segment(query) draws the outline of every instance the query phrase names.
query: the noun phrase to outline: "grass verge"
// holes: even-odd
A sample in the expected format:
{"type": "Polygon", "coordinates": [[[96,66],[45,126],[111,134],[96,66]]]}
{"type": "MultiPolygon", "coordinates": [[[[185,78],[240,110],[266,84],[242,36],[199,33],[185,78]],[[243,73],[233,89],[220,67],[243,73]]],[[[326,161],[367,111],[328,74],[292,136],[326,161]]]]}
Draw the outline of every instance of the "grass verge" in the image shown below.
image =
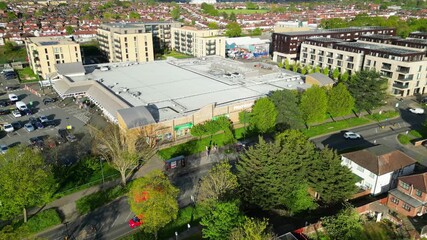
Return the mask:
{"type": "Polygon", "coordinates": [[[423,137],[421,133],[416,130],[412,130],[408,133],[411,135],[416,138],[422,138],[423,137]]]}
{"type": "Polygon", "coordinates": [[[370,115],[366,115],[365,117],[371,120],[376,121],[384,121],[384,120],[393,118],[399,115],[400,114],[396,111],[386,111],[381,114],[377,113],[375,113],[370,115]]]}
{"type": "Polygon", "coordinates": [[[409,144],[411,139],[410,137],[404,134],[399,134],[398,137],[397,136],[399,142],[404,145],[409,144]]]}
{"type": "Polygon", "coordinates": [[[359,118],[355,117],[357,118],[352,118],[338,121],[334,122],[330,122],[310,127],[309,129],[302,130],[303,133],[308,137],[312,137],[328,133],[358,126],[371,122],[367,119],[363,118],[359,118]]]}
{"type": "Polygon", "coordinates": [[[25,67],[25,68],[17,70],[19,78],[21,82],[25,82],[37,80],[37,76],[34,74],[33,70],[29,67],[25,67]]]}
{"type": "Polygon", "coordinates": [[[31,234],[37,233],[56,225],[61,224],[61,219],[58,213],[55,209],[47,209],[37,214],[29,219],[27,223],[22,226],[28,230],[28,233],[31,234]]]}
{"type": "Polygon", "coordinates": [[[193,56],[184,54],[179,52],[174,51],[170,51],[172,52],[163,55],[162,58],[164,60],[168,58],[166,57],[173,57],[179,59],[193,58],[193,56]]]}
{"type": "Polygon", "coordinates": [[[86,214],[91,211],[112,201],[117,198],[122,196],[128,192],[128,189],[120,186],[119,186],[112,188],[105,191],[97,192],[90,195],[84,197],[76,201],[76,205],[77,211],[81,214],[86,214]]]}

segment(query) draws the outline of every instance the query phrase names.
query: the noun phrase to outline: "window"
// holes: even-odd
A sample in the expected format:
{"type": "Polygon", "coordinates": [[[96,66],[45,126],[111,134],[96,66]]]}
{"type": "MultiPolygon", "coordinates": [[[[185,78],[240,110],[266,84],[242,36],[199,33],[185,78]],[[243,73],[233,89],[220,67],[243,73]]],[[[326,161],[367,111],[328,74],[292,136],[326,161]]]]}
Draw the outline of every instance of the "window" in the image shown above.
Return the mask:
{"type": "Polygon", "coordinates": [[[421,191],[417,189],[416,192],[416,196],[421,197],[422,196],[422,192],[421,191]]]}
{"type": "Polygon", "coordinates": [[[409,190],[410,186],[410,185],[401,181],[400,180],[399,184],[403,189],[408,190],[409,190]]]}
{"type": "Polygon", "coordinates": [[[52,48],[54,49],[54,53],[59,53],[59,49],[57,48],[52,48]]]}
{"type": "Polygon", "coordinates": [[[45,52],[47,55],[48,51],[47,48],[45,48],[45,52]]]}
{"type": "Polygon", "coordinates": [[[404,209],[409,212],[411,210],[411,206],[405,203],[404,203],[402,207],[404,209]]]}
{"type": "Polygon", "coordinates": [[[361,172],[364,172],[364,168],[360,166],[357,166],[357,170],[361,172]]]}
{"type": "Polygon", "coordinates": [[[369,175],[369,177],[374,178],[375,176],[375,174],[371,172],[369,175]]]}
{"type": "Polygon", "coordinates": [[[392,197],[391,200],[391,202],[397,205],[399,204],[399,199],[398,199],[394,197],[392,197]]]}
{"type": "Polygon", "coordinates": [[[56,64],[60,64],[60,60],[58,60],[57,59],[56,64]]]}
{"type": "Polygon", "coordinates": [[[137,37],[134,37],[134,41],[137,41],[137,37]]]}
{"type": "Polygon", "coordinates": [[[60,55],[59,54],[55,54],[55,59],[60,59],[60,55]]]}

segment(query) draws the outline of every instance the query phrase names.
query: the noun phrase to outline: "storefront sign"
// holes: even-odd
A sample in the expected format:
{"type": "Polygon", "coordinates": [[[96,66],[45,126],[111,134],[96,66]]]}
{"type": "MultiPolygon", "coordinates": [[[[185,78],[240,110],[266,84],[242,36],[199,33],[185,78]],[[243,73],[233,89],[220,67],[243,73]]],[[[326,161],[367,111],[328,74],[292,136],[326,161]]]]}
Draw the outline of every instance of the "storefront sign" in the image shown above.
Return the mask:
{"type": "Polygon", "coordinates": [[[174,129],[176,131],[182,130],[185,129],[192,128],[193,124],[194,123],[189,122],[191,123],[187,123],[175,126],[174,129]]]}

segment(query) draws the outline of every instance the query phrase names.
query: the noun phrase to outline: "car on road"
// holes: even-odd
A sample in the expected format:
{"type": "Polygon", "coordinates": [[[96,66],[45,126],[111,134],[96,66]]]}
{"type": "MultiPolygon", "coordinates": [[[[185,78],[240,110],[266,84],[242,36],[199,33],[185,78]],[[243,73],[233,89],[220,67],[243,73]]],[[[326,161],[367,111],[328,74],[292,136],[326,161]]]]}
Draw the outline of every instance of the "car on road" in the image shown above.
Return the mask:
{"type": "Polygon", "coordinates": [[[412,113],[417,114],[424,114],[424,109],[422,108],[411,108],[408,110],[412,113]]]}
{"type": "Polygon", "coordinates": [[[7,152],[8,148],[6,145],[0,145],[0,152],[1,154],[5,154],[7,152]]]}
{"type": "Polygon", "coordinates": [[[11,124],[7,123],[3,125],[3,130],[8,133],[10,133],[14,131],[15,130],[13,126],[11,124]]]}
{"type": "Polygon", "coordinates": [[[25,129],[29,132],[31,132],[35,130],[34,126],[30,123],[26,123],[24,126],[25,129]]]}
{"type": "Polygon", "coordinates": [[[361,135],[360,134],[349,131],[347,132],[345,132],[343,136],[345,137],[343,138],[350,139],[361,139],[361,135]]]}
{"type": "Polygon", "coordinates": [[[39,117],[39,121],[42,123],[44,123],[48,121],[48,118],[46,116],[42,115],[39,117]]]}
{"type": "Polygon", "coordinates": [[[44,126],[41,122],[37,121],[36,120],[35,124],[34,124],[37,129],[43,129],[44,127],[44,126]]]}
{"type": "Polygon", "coordinates": [[[6,115],[10,113],[10,110],[6,109],[0,109],[0,115],[6,115]]]}
{"type": "Polygon", "coordinates": [[[25,115],[32,115],[32,111],[31,110],[27,108],[27,109],[22,111],[22,114],[25,115]]]}
{"type": "Polygon", "coordinates": [[[12,114],[15,118],[22,117],[21,112],[19,110],[15,110],[11,112],[13,113],[12,114]]]}
{"type": "Polygon", "coordinates": [[[15,102],[19,100],[17,95],[12,93],[13,94],[9,94],[8,96],[10,101],[15,102]]]}
{"type": "Polygon", "coordinates": [[[60,120],[58,119],[53,119],[55,120],[50,120],[43,122],[43,125],[46,127],[51,127],[51,128],[59,125],[60,124],[60,120]]]}
{"type": "Polygon", "coordinates": [[[139,227],[142,223],[142,221],[136,216],[133,217],[133,218],[129,220],[129,225],[131,229],[132,227],[132,229],[136,227],[139,227]]]}
{"type": "Polygon", "coordinates": [[[20,101],[19,101],[15,103],[17,108],[19,109],[17,110],[26,111],[24,110],[28,109],[26,104],[24,102],[20,101]]]}
{"type": "Polygon", "coordinates": [[[11,125],[15,128],[13,129],[17,130],[22,128],[22,125],[20,121],[15,121],[17,122],[12,122],[11,125]]]}
{"type": "Polygon", "coordinates": [[[56,102],[56,98],[44,98],[43,101],[44,105],[48,105],[48,104],[56,102]]]}

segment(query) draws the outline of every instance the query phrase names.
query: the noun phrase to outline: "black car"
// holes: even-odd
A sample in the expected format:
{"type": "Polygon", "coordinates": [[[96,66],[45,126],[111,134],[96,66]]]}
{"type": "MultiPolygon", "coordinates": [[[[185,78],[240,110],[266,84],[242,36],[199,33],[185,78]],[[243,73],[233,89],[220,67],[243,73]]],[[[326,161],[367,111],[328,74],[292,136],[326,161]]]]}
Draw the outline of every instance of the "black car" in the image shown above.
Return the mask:
{"type": "Polygon", "coordinates": [[[57,101],[57,99],[55,98],[44,98],[43,101],[44,105],[48,105],[49,103],[53,103],[57,101]]]}
{"type": "Polygon", "coordinates": [[[32,111],[31,110],[27,108],[28,109],[26,109],[22,111],[21,110],[22,115],[32,115],[32,111]]]}
{"type": "Polygon", "coordinates": [[[35,118],[34,117],[30,117],[29,119],[29,123],[31,123],[33,125],[37,124],[35,123],[39,121],[35,118]]]}
{"type": "Polygon", "coordinates": [[[10,110],[8,109],[0,109],[0,115],[6,115],[10,113],[10,110]]]}
{"type": "Polygon", "coordinates": [[[55,120],[50,120],[43,122],[43,125],[46,127],[54,127],[59,125],[60,123],[58,119],[53,119],[55,120]]]}
{"type": "Polygon", "coordinates": [[[14,128],[16,130],[22,128],[22,123],[19,121],[15,121],[17,122],[12,122],[11,124],[14,128]]]}
{"type": "Polygon", "coordinates": [[[29,139],[30,147],[36,147],[40,149],[41,150],[43,150],[44,145],[44,141],[42,137],[38,136],[40,137],[34,137],[29,139]]]}

